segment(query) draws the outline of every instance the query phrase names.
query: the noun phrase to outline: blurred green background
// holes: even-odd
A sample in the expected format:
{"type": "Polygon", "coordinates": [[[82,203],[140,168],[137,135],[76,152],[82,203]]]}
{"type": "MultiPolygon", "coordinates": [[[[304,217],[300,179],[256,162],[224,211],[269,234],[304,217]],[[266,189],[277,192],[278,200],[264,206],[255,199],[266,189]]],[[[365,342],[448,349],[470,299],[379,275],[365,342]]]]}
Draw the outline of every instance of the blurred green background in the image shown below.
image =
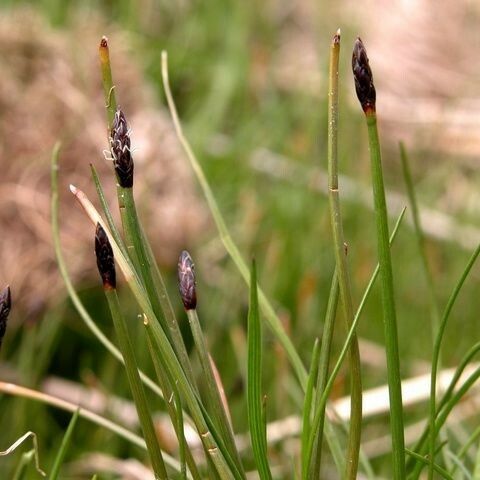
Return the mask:
{"type": "MultiPolygon", "coordinates": [[[[387,189],[394,193],[405,194],[397,141],[406,140],[419,203],[429,209],[424,218],[429,230],[426,243],[438,304],[441,311],[480,236],[478,146],[472,116],[480,108],[475,96],[480,90],[470,72],[480,63],[464,60],[479,41],[471,19],[479,15],[478,8],[467,2],[450,22],[472,34],[472,41],[458,62],[439,57],[435,36],[420,32],[421,45],[412,30],[419,23],[426,28],[425,3],[399,2],[396,8],[369,1],[362,10],[351,2],[183,0],[175,2],[157,0],[79,1],[46,0],[23,2],[1,1],[1,22],[22,22],[26,11],[54,42],[71,40],[70,49],[95,65],[99,38],[104,34],[111,38],[114,77],[121,76],[115,61],[116,39],[122,39],[121,49],[138,69],[140,87],[148,89],[150,109],[165,110],[160,73],[160,51],[168,50],[171,83],[186,133],[207,175],[231,231],[245,258],[257,258],[260,282],[277,309],[304,361],[308,363],[315,336],[320,337],[334,262],[324,172],[326,165],[326,82],[329,40],[339,26],[342,30],[340,141],[340,168],[345,177],[339,187],[347,186],[342,205],[355,304],[359,301],[376,262],[373,213],[366,203],[370,185],[366,129],[354,95],[350,66],[350,48],[357,33],[372,48],[371,65],[378,84],[377,93],[387,189]],[[91,25],[84,38],[78,34],[79,25],[91,25]],[[441,62],[444,77],[434,75],[441,62]]],[[[102,348],[84,326],[61,287],[30,316],[16,304],[2,354],[2,377],[43,390],[48,379],[63,377],[100,393],[129,397],[122,369],[102,348]]],[[[247,289],[223,249],[195,181],[191,182],[206,217],[205,226],[170,250],[189,248],[197,264],[199,311],[213,356],[217,360],[238,433],[247,430],[244,393],[247,289]]],[[[404,221],[393,250],[402,370],[405,378],[428,372],[432,344],[431,313],[425,277],[413,229],[404,221]]],[[[68,421],[68,415],[25,400],[1,397],[1,450],[27,430],[34,430],[39,438],[42,465],[49,465],[68,421]]],[[[478,336],[480,299],[477,295],[480,271],[477,266],[466,283],[449,324],[443,352],[443,367],[454,366],[478,336]]],[[[298,413],[302,397],[288,369],[287,359],[266,331],[265,376],[269,421],[298,413]]],[[[376,288],[366,306],[359,329],[364,362],[364,386],[368,388],[385,384],[386,374],[382,353],[383,333],[379,292],[376,288]]],[[[101,429],[80,420],[67,460],[74,462],[95,451],[115,456],[143,458],[143,453],[101,429]]],[[[103,331],[113,335],[108,310],[97,281],[93,257],[76,259],[64,244],[66,260],[81,263],[86,270],[75,282],[83,300],[103,331]]],[[[287,473],[297,445],[286,440],[272,447],[280,478],[293,478],[287,473]]],[[[175,256],[161,260],[172,299],[185,328],[185,319],[176,290],[175,256]]],[[[373,441],[388,432],[387,414],[365,420],[364,442],[373,441]]],[[[132,323],[132,333],[146,370],[151,372],[140,328],[132,323]]],[[[0,471],[9,478],[22,452],[0,458],[0,471]]],[[[42,158],[46,175],[51,146],[48,142],[29,153],[29,159],[42,158]]],[[[422,403],[407,409],[408,424],[425,417],[428,405],[422,403]]],[[[388,478],[388,457],[371,455],[377,474],[388,478]]],[[[430,20],[451,49],[455,30],[447,32],[433,13],[430,20]]],[[[334,393],[337,398],[348,393],[348,372],[344,369],[334,393]]],[[[121,299],[133,319],[138,312],[125,288],[121,299]]],[[[392,226],[406,200],[402,196],[391,203],[392,226]]],[[[102,116],[101,86],[98,82],[92,107],[102,116]]],[[[465,434],[466,424],[458,420],[452,434],[452,443],[465,434]]],[[[137,91],[124,92],[119,84],[116,95],[122,105],[122,93],[134,105],[137,91]]],[[[340,316],[334,345],[340,346],[345,333],[340,316]]],[[[91,478],[85,473],[68,469],[65,478],[91,478]]],[[[89,182],[88,160],[82,170],[85,184],[89,182]]],[[[1,284],[9,283],[9,269],[3,269],[1,284]]],[[[28,50],[17,54],[28,64],[28,50]]],[[[98,73],[86,72],[84,76],[98,80],[98,73]]],[[[2,158],[1,162],[18,162],[18,158],[2,158]]],[[[74,137],[83,135],[80,129],[69,133],[74,137]]],[[[6,115],[6,105],[0,105],[0,115],[6,115]]],[[[158,155],[162,156],[162,143],[158,141],[158,155]]],[[[99,478],[119,478],[104,473],[99,478]]],[[[95,159],[101,162],[101,149],[95,159]]]]}

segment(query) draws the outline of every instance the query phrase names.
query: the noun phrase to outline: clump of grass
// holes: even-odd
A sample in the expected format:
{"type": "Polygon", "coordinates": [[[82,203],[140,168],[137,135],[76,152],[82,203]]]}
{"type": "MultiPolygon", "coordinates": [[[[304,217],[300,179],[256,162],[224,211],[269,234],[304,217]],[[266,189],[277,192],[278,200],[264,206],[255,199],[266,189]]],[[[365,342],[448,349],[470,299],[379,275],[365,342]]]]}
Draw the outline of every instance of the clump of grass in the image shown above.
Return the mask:
{"type": "MultiPolygon", "coordinates": [[[[58,263],[70,295],[80,314],[94,334],[117,360],[123,363],[144,438],[118,424],[70,403],[22,386],[0,382],[0,391],[45,403],[75,413],[51,469],[51,478],[57,477],[78,418],[85,418],[112,431],[147,452],[155,477],[159,479],[176,478],[200,480],[204,478],[245,480],[249,470],[253,468],[262,480],[274,478],[274,457],[270,452],[267,430],[267,402],[263,385],[265,351],[262,320],[269,326],[274,337],[285,350],[304,398],[297,412],[303,420],[299,456],[300,477],[306,480],[321,478],[323,440],[325,436],[335,461],[338,476],[354,480],[362,469],[372,479],[372,467],[361,451],[362,403],[361,365],[356,329],[375,280],[379,275],[382,297],[391,420],[392,453],[391,474],[395,480],[406,478],[405,454],[410,455],[409,466],[413,478],[418,478],[424,466],[428,466],[430,479],[435,471],[444,478],[452,478],[452,472],[435,462],[437,436],[452,410],[480,376],[480,367],[459,386],[462,373],[480,349],[477,343],[463,358],[448,389],[438,403],[436,399],[436,376],[441,344],[447,322],[458,294],[480,251],[480,247],[475,251],[453,292],[439,326],[433,356],[429,423],[414,449],[405,449],[398,341],[390,248],[404,215],[404,208],[390,236],[389,231],[376,112],[376,92],[365,48],[360,39],[355,42],[352,61],[356,92],[366,119],[368,131],[379,262],[356,309],[351,286],[341,212],[338,155],[338,108],[340,31],[332,39],[330,55],[328,130],[328,186],[335,264],[321,339],[315,337],[308,373],[299,351],[295,347],[268,298],[258,285],[256,263],[249,269],[225,222],[207,179],[183,132],[169,85],[166,52],[162,53],[162,72],[167,100],[177,134],[203,190],[225,248],[249,288],[249,298],[245,398],[251,447],[246,453],[239,449],[235,427],[217,368],[208,347],[208,336],[198,314],[195,270],[191,255],[185,250],[180,253],[177,272],[180,297],[187,315],[199,364],[195,375],[164,281],[137,213],[134,195],[134,162],[129,128],[125,113],[118,107],[110,62],[108,41],[104,36],[99,47],[107,120],[108,150],[112,160],[122,227],[117,228],[104,195],[101,181],[93,165],[92,174],[102,209],[100,213],[81,189],[71,186],[71,191],[95,227],[95,250],[98,268],[119,344],[119,349],[103,334],[84,308],[69,279],[60,249],[58,221],[58,145],[52,154],[52,222],[58,263]],[[141,331],[156,377],[155,381],[141,372],[130,334],[132,328],[117,295],[117,265],[137,305],[143,327],[141,331]],[[336,378],[347,356],[350,379],[351,411],[347,439],[327,422],[326,407],[336,378]],[[161,450],[145,386],[164,402],[178,441],[178,461],[161,450]],[[348,332],[333,367],[332,345],[339,301],[348,332]],[[184,430],[185,423],[195,426],[203,451],[203,457],[187,441],[184,430]]],[[[3,337],[11,303],[9,287],[0,292],[0,342],[3,337]]],[[[408,176],[411,202],[416,203],[408,176]]]]}

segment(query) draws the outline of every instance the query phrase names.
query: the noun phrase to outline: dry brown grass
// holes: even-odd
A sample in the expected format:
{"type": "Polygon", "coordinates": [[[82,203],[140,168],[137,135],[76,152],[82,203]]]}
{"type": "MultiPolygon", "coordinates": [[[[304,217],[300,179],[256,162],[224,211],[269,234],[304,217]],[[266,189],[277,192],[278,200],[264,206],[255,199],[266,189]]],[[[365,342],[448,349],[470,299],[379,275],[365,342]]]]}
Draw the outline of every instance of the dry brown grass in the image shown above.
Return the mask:
{"type": "Polygon", "coordinates": [[[0,180],[2,243],[0,251],[0,284],[10,283],[17,305],[23,307],[24,313],[35,315],[60,291],[61,281],[54,259],[50,222],[50,153],[55,142],[60,139],[63,143],[61,158],[61,217],[62,243],[69,268],[75,279],[86,278],[95,270],[92,252],[93,232],[67,191],[67,185],[73,182],[94,196],[89,167],[91,161],[98,168],[114,211],[115,188],[110,165],[103,157],[102,150],[107,147],[105,112],[98,65],[97,48],[101,33],[109,32],[118,98],[129,119],[135,153],[137,186],[135,190],[142,217],[161,263],[174,265],[179,252],[206,221],[205,213],[194,192],[194,182],[165,111],[155,107],[150,90],[142,78],[140,67],[136,64],[131,39],[107,27],[101,19],[85,21],[78,17],[74,31],[65,32],[53,31],[32,11],[22,10],[0,18],[0,50],[2,54],[2,73],[0,81],[0,166],[2,173],[0,180]]]}

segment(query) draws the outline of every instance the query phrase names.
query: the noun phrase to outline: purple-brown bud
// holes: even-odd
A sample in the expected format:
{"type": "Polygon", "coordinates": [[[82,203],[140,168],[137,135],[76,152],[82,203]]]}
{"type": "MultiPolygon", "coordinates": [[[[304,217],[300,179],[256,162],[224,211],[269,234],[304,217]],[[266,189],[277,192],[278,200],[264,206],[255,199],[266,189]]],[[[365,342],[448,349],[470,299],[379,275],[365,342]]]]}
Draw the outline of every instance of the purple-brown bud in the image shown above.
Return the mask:
{"type": "Polygon", "coordinates": [[[0,346],[1,346],[6,330],[8,317],[11,309],[11,297],[10,286],[5,287],[0,293],[0,346]]]}
{"type": "Polygon", "coordinates": [[[121,187],[126,188],[131,188],[133,185],[134,165],[131,153],[130,137],[130,133],[125,116],[122,110],[118,109],[115,114],[110,134],[110,148],[118,181],[121,187]]]}
{"type": "Polygon", "coordinates": [[[357,96],[361,104],[363,110],[366,114],[370,112],[375,112],[376,106],[376,93],[373,81],[373,76],[369,65],[369,61],[366,50],[360,38],[357,38],[354,45],[352,57],[352,68],[354,77],[357,96]]]}
{"type": "Polygon", "coordinates": [[[116,289],[116,275],[113,251],[110,242],[106,233],[102,226],[98,223],[97,225],[95,239],[95,252],[97,260],[97,266],[103,283],[104,289],[116,289]]]}
{"type": "Polygon", "coordinates": [[[195,310],[197,302],[195,276],[194,264],[190,255],[187,251],[183,250],[180,255],[178,265],[178,273],[179,289],[183,304],[186,310],[195,310]]]}

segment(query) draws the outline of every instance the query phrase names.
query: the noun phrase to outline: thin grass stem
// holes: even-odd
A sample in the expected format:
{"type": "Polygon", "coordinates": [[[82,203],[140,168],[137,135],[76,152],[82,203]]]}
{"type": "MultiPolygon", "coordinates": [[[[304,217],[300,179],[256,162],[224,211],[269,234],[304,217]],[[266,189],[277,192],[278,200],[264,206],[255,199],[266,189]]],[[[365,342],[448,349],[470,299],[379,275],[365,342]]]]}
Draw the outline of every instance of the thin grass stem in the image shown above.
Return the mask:
{"type": "MultiPolygon", "coordinates": [[[[184,134],[178,115],[169,84],[167,52],[162,51],[162,73],[163,83],[168,105],[177,136],[181,144],[185,151],[199,183],[202,189],[220,235],[220,238],[226,250],[234,262],[247,285],[249,287],[250,277],[249,270],[230,234],[208,182],[202,168],[184,134]]],[[[299,355],[283,327],[271,304],[261,289],[259,287],[258,291],[259,299],[259,303],[265,315],[268,324],[281,345],[285,350],[295,373],[304,391],[306,390],[307,376],[307,372],[299,355]]]]}
{"type": "MultiPolygon", "coordinates": [[[[340,206],[338,176],[338,81],[340,42],[340,32],[338,31],[331,42],[330,55],[328,105],[328,146],[329,198],[331,221],[334,240],[335,255],[340,295],[344,318],[348,329],[352,326],[354,314],[349,273],[346,258],[347,254],[345,244],[340,206]]],[[[356,333],[352,338],[349,350],[349,359],[351,390],[351,405],[350,426],[346,456],[346,467],[345,478],[353,480],[357,477],[361,436],[362,416],[362,390],[360,357],[356,333]]],[[[309,470],[309,478],[315,480],[319,478],[319,471],[309,470]]]]}

